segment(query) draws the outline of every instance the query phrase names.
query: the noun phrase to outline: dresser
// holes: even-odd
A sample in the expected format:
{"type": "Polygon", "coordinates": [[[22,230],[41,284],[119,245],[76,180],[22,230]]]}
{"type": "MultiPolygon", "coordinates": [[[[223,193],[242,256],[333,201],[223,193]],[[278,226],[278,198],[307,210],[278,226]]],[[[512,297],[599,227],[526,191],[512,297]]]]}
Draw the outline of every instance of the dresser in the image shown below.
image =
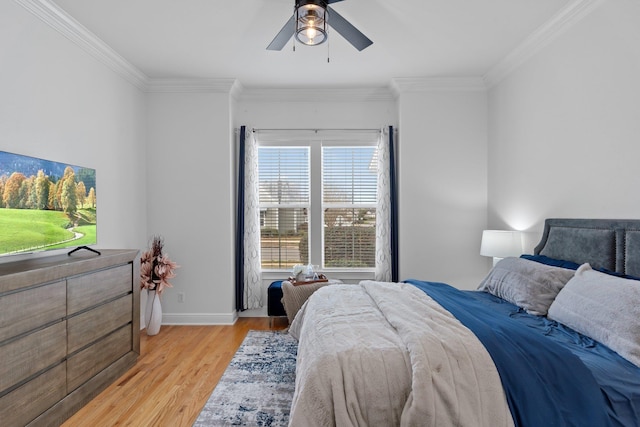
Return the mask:
{"type": "Polygon", "coordinates": [[[69,256],[65,254],[0,264],[0,426],[58,426],[134,365],[140,352],[139,258],[136,250],[101,250],[101,255],[80,251],[69,256]]]}

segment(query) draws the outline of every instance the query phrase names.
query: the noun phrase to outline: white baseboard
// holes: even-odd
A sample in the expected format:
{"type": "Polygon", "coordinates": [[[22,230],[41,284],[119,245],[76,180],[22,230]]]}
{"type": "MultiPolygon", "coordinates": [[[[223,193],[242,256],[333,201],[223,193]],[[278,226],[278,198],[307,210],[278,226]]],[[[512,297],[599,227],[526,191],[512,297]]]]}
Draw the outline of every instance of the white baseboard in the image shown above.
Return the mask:
{"type": "Polygon", "coordinates": [[[182,314],[163,313],[162,320],[162,325],[233,325],[238,318],[237,313],[204,313],[182,314]]]}

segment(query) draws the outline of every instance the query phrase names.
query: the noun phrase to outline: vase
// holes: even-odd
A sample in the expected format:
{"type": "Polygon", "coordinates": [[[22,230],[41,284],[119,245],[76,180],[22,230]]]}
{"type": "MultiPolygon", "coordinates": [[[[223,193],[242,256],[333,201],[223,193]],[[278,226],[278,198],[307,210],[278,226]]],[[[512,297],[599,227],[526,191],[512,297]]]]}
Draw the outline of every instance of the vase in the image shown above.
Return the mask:
{"type": "Polygon", "coordinates": [[[161,306],[160,297],[155,290],[147,290],[147,298],[145,310],[145,317],[146,333],[151,336],[159,333],[162,320],[162,308],[161,306]]]}

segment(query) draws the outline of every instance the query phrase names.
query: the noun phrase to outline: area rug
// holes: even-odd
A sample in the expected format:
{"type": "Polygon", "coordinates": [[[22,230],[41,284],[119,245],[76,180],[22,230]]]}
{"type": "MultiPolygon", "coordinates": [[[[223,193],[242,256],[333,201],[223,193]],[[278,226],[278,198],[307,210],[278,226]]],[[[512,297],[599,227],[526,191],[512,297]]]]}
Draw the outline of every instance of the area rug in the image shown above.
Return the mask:
{"type": "Polygon", "coordinates": [[[215,426],[268,426],[272,427],[288,425],[290,407],[295,387],[295,371],[297,348],[297,343],[289,334],[275,331],[249,331],[246,337],[193,425],[194,427],[215,426]]]}

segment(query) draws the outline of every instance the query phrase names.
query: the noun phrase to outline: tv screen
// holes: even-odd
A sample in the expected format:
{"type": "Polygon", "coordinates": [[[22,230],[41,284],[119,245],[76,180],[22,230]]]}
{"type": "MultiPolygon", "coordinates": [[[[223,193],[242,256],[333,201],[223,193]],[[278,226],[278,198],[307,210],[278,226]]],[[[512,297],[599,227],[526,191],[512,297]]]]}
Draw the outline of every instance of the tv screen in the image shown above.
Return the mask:
{"type": "Polygon", "coordinates": [[[97,243],[97,215],[96,170],[92,169],[8,152],[0,151],[0,256],[91,245],[97,243]]]}

